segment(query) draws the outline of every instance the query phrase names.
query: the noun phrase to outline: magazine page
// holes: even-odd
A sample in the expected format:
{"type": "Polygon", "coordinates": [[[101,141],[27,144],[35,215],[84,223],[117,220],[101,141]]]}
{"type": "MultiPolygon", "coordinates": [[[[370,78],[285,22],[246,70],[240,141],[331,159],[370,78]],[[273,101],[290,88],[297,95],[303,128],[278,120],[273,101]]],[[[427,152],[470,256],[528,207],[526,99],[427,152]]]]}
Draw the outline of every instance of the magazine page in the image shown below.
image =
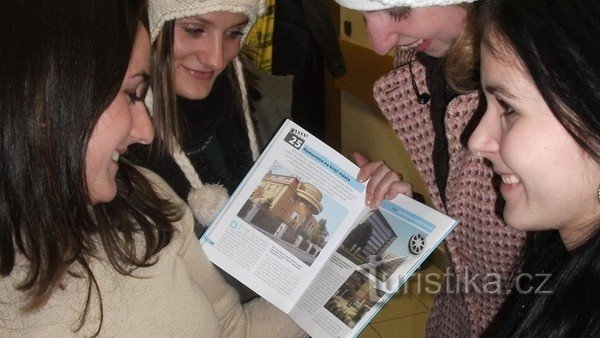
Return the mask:
{"type": "Polygon", "coordinates": [[[211,261],[285,312],[289,312],[314,277],[352,228],[356,220],[364,209],[364,196],[365,184],[356,181],[358,167],[347,159],[288,119],[282,126],[223,209],[200,240],[207,255],[211,261]]]}
{"type": "Polygon", "coordinates": [[[392,201],[384,201],[380,207],[363,213],[357,225],[342,242],[336,252],[329,260],[289,314],[301,326],[313,337],[353,337],[359,334],[380,310],[451,231],[457,225],[456,221],[441,213],[401,194],[392,201]]]}

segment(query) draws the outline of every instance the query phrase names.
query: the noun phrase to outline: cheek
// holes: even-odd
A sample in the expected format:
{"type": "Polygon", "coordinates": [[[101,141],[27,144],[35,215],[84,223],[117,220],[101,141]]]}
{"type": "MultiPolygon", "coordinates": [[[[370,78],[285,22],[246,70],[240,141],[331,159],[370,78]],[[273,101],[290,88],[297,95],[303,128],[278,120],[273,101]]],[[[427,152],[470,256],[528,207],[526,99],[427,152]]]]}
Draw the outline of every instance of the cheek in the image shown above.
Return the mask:
{"type": "Polygon", "coordinates": [[[174,43],[173,48],[171,66],[173,72],[179,65],[185,64],[190,62],[194,62],[198,59],[203,61],[208,47],[205,40],[199,39],[194,39],[187,37],[184,36],[180,37],[175,37],[173,43],[174,43]]]}
{"type": "Polygon", "coordinates": [[[133,127],[132,112],[132,107],[129,103],[129,99],[125,95],[120,93],[103,114],[98,121],[92,132],[88,146],[89,153],[87,155],[100,161],[106,157],[110,158],[115,150],[126,141],[130,134],[133,127]]]}
{"type": "Polygon", "coordinates": [[[577,200],[581,186],[589,186],[590,169],[589,162],[583,159],[581,150],[572,138],[564,130],[554,126],[544,125],[528,125],[524,123],[511,129],[505,134],[500,145],[500,156],[509,169],[519,176],[523,184],[528,201],[531,205],[535,204],[548,209],[549,214],[555,208],[561,209],[561,205],[568,200],[577,200]],[[560,199],[555,196],[562,196],[560,199]]]}
{"type": "Polygon", "coordinates": [[[241,40],[242,39],[238,38],[233,40],[225,42],[223,46],[223,55],[227,62],[225,63],[228,63],[236,57],[237,57],[240,52],[241,48],[241,40]]]}
{"type": "Polygon", "coordinates": [[[175,47],[173,51],[172,64],[171,66],[174,70],[177,66],[177,65],[181,64],[184,59],[188,56],[192,54],[192,49],[180,48],[175,47]]]}
{"type": "MultiPolygon", "coordinates": [[[[529,140],[528,134],[520,131],[521,128],[507,128],[503,126],[501,129],[501,133],[499,143],[499,155],[502,160],[511,170],[518,171],[518,169],[523,167],[527,168],[529,160],[531,157],[532,145],[531,140],[529,140]]],[[[496,122],[502,124],[501,118],[496,122]]]]}
{"type": "Polygon", "coordinates": [[[173,40],[173,59],[178,59],[184,57],[189,54],[193,53],[194,49],[194,45],[193,41],[186,37],[176,31],[173,40]]]}
{"type": "Polygon", "coordinates": [[[115,175],[118,167],[112,160],[113,153],[119,149],[127,139],[132,127],[132,122],[128,108],[129,108],[128,102],[113,102],[108,111],[103,114],[99,120],[93,131],[88,144],[85,156],[85,164],[86,182],[92,203],[107,202],[113,199],[116,193],[115,175]]]}
{"type": "Polygon", "coordinates": [[[516,124],[502,130],[498,151],[500,159],[499,168],[506,173],[511,173],[518,176],[525,191],[526,197],[530,200],[538,200],[547,194],[548,183],[557,179],[556,174],[553,169],[556,165],[556,155],[549,145],[546,135],[542,133],[536,133],[530,131],[537,130],[535,126],[528,124],[523,121],[518,121],[516,124]]]}
{"type": "Polygon", "coordinates": [[[367,13],[363,14],[365,21],[365,25],[368,32],[370,36],[379,36],[389,32],[396,31],[397,29],[397,23],[393,21],[387,13],[376,12],[374,13],[367,13]]]}
{"type": "Polygon", "coordinates": [[[106,170],[102,168],[106,167],[107,161],[103,161],[103,158],[106,158],[107,154],[106,148],[101,136],[107,131],[100,130],[96,127],[88,144],[85,159],[85,167],[86,183],[88,190],[89,196],[92,202],[95,203],[104,201],[103,195],[107,195],[103,191],[108,186],[103,174],[106,170]]]}
{"type": "Polygon", "coordinates": [[[435,10],[432,10],[429,16],[427,17],[431,22],[427,25],[435,35],[436,33],[438,39],[448,42],[453,42],[459,37],[465,27],[467,12],[464,8],[456,7],[450,7],[448,8],[440,7],[435,10]]]}

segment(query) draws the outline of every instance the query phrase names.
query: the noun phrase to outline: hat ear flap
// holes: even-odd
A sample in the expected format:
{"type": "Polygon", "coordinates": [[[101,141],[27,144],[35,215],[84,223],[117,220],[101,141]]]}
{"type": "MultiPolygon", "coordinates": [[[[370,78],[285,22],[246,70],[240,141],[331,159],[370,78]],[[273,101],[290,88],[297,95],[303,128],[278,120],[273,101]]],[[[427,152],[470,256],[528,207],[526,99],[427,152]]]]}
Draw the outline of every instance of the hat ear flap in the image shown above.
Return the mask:
{"type": "Polygon", "coordinates": [[[206,184],[198,188],[192,188],[189,193],[187,200],[194,216],[202,225],[208,226],[213,220],[218,213],[225,205],[229,198],[227,191],[224,187],[218,184],[206,184]]]}
{"type": "Polygon", "coordinates": [[[182,150],[176,142],[175,148],[171,154],[174,160],[179,166],[190,183],[191,187],[187,200],[188,204],[191,209],[194,216],[202,225],[209,225],[217,214],[225,204],[229,197],[227,190],[222,185],[216,184],[204,184],[187,156],[182,150]]]}

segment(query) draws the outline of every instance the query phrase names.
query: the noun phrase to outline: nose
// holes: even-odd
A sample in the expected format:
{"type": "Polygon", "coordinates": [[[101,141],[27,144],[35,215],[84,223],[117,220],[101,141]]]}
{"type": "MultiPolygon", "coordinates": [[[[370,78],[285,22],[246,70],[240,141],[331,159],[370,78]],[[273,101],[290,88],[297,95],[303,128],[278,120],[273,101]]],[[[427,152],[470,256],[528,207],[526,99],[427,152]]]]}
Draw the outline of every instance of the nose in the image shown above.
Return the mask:
{"type": "Polygon", "coordinates": [[[140,101],[135,103],[135,106],[132,112],[132,127],[130,133],[131,138],[133,139],[134,143],[149,144],[153,141],[154,135],[154,130],[151,119],[149,115],[148,110],[143,102],[140,101]]]}
{"type": "Polygon", "coordinates": [[[199,61],[209,66],[211,70],[218,73],[223,70],[227,62],[225,59],[223,48],[224,50],[223,38],[219,36],[211,36],[204,51],[203,55],[197,55],[199,61]]]}
{"type": "Polygon", "coordinates": [[[396,45],[398,38],[398,34],[391,30],[391,22],[388,22],[380,17],[375,16],[380,15],[376,12],[371,12],[363,14],[368,34],[372,47],[373,51],[379,55],[387,55],[396,45]]]}
{"type": "Polygon", "coordinates": [[[482,117],[476,128],[470,137],[468,143],[468,147],[474,155],[490,159],[499,153],[499,142],[502,130],[501,121],[494,117],[492,113],[486,111],[482,117]]]}

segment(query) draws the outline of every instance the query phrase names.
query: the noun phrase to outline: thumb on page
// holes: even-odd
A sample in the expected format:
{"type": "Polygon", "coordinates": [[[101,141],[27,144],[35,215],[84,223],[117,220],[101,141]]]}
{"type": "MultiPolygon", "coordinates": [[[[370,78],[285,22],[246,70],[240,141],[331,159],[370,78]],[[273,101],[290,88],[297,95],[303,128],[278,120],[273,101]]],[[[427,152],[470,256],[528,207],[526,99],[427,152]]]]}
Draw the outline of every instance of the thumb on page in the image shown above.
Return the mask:
{"type": "Polygon", "coordinates": [[[360,153],[356,152],[352,152],[352,156],[354,160],[358,167],[361,167],[366,164],[369,163],[369,159],[360,153]]]}

